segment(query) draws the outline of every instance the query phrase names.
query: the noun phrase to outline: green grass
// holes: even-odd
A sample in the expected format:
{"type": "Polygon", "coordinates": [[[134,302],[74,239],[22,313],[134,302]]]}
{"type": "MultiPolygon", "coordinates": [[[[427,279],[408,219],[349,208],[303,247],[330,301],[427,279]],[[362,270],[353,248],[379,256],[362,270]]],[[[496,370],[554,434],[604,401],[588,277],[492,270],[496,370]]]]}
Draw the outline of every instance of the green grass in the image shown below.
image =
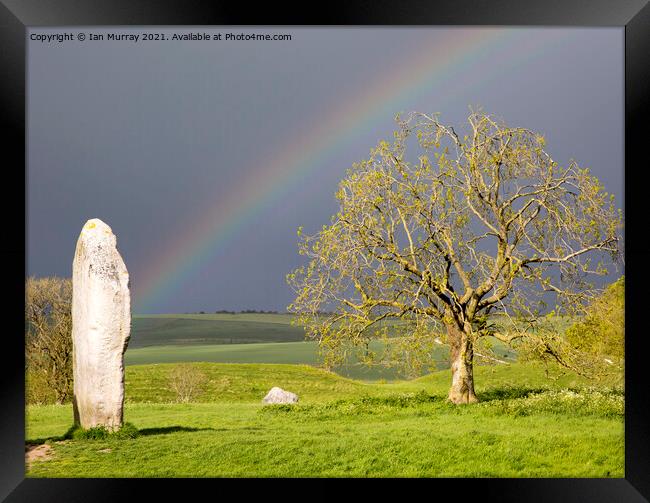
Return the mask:
{"type": "Polygon", "coordinates": [[[137,438],[64,439],[72,421],[72,406],[29,406],[27,410],[27,443],[49,443],[54,452],[51,460],[34,462],[27,472],[28,477],[465,477],[624,477],[623,391],[610,388],[610,383],[601,383],[597,389],[586,387],[595,385],[576,376],[552,374],[550,381],[541,365],[484,366],[476,369],[477,391],[481,404],[456,407],[445,401],[450,379],[449,371],[438,372],[415,380],[381,384],[356,381],[306,366],[201,363],[193,365],[209,378],[199,403],[176,404],[167,382],[172,365],[127,366],[125,419],[139,429],[137,438]],[[300,403],[294,406],[262,406],[261,399],[274,384],[299,394],[300,403]]]}
{"type": "MultiPolygon", "coordinates": [[[[268,364],[231,364],[193,363],[194,368],[206,375],[207,379],[204,390],[198,395],[196,401],[203,402],[256,402],[261,400],[271,387],[278,386],[298,394],[302,403],[314,403],[371,394],[382,396],[392,393],[404,393],[425,392],[444,395],[450,386],[451,375],[449,370],[436,372],[414,380],[381,383],[360,381],[342,377],[334,373],[304,365],[268,364]]],[[[593,385],[589,380],[571,373],[566,373],[555,370],[546,377],[546,368],[539,364],[512,364],[514,365],[480,366],[475,368],[475,380],[477,393],[493,394],[498,390],[522,389],[535,390],[549,390],[587,387],[593,385]]],[[[175,400],[175,395],[169,385],[169,376],[176,364],[128,365],[125,372],[125,401],[130,402],[169,402],[175,400]]],[[[611,387],[614,382],[604,382],[601,387],[611,387]]]]}
{"type": "Polygon", "coordinates": [[[134,365],[154,363],[167,363],[200,361],[218,363],[273,363],[306,364],[316,365],[318,361],[318,349],[316,343],[312,341],[304,341],[300,342],[268,343],[234,344],[211,344],[161,345],[127,350],[125,354],[125,365],[134,365]]]}
{"type": "MultiPolygon", "coordinates": [[[[241,363],[280,363],[318,366],[320,362],[316,341],[306,341],[303,329],[289,325],[294,316],[287,314],[252,314],[188,314],[134,315],[132,325],[132,334],[125,356],[125,365],[186,362],[241,363]]],[[[332,370],[345,377],[372,381],[381,380],[393,380],[403,378],[400,369],[361,365],[355,357],[347,364],[332,370]]],[[[448,368],[448,348],[440,346],[434,349],[432,357],[437,369],[448,368]]],[[[514,362],[515,354],[496,342],[499,357],[514,362]]],[[[370,345],[371,350],[381,352],[384,345],[379,341],[373,341],[370,345]]],[[[421,375],[428,373],[428,369],[423,369],[421,375]]]]}
{"type": "MultiPolygon", "coordinates": [[[[303,365],[265,364],[228,364],[196,363],[192,366],[206,375],[207,379],[204,389],[195,399],[200,402],[259,402],[274,385],[296,392],[305,402],[329,400],[341,396],[357,396],[364,388],[372,389],[370,385],[344,378],[332,373],[303,365]]],[[[148,402],[161,403],[173,401],[177,398],[169,385],[170,372],[175,368],[176,364],[157,364],[153,365],[140,365],[126,367],[125,388],[125,401],[130,402],[148,402]]]]}
{"type": "Polygon", "coordinates": [[[276,314],[200,314],[194,315],[168,314],[163,315],[134,315],[132,319],[131,336],[129,348],[138,348],[150,346],[182,344],[234,344],[268,342],[289,342],[304,341],[304,329],[290,325],[292,315],[276,314]]]}
{"type": "Polygon", "coordinates": [[[133,424],[126,422],[117,431],[111,431],[103,426],[97,426],[85,429],[78,425],[73,425],[64,435],[62,440],[74,439],[75,440],[101,440],[137,438],[139,435],[139,431],[133,424]]]}
{"type": "MultiPolygon", "coordinates": [[[[274,363],[320,365],[317,342],[305,340],[304,329],[290,325],[293,316],[289,314],[272,314],[246,313],[242,314],[184,314],[134,315],[132,321],[132,334],[125,356],[125,365],[186,362],[239,363],[274,363]]],[[[345,377],[368,380],[393,380],[401,377],[399,369],[376,366],[370,367],[361,365],[354,358],[349,364],[335,368],[334,371],[345,377]]],[[[437,347],[433,357],[439,362],[439,368],[445,368],[447,349],[437,347]]],[[[371,348],[378,351],[383,345],[379,342],[373,342],[371,348]]]]}
{"type": "MultiPolygon", "coordinates": [[[[367,368],[354,363],[330,372],[320,369],[316,343],[304,341],[302,329],[290,326],[291,315],[255,314],[224,314],[134,316],[132,338],[125,356],[126,369],[125,418],[129,426],[121,433],[72,430],[72,406],[32,405],[27,407],[27,444],[49,444],[53,449],[52,459],[32,463],[26,472],[29,477],[533,477],[624,477],[623,393],[615,380],[598,383],[539,364],[477,365],[475,371],[476,392],[482,402],[469,406],[453,406],[445,400],[451,377],[448,368],[411,380],[399,380],[395,369],[367,368]],[[187,362],[206,379],[191,403],[179,403],[169,380],[178,362],[187,362]],[[289,406],[263,406],[260,399],[275,385],[299,394],[299,404],[289,406]]],[[[445,347],[437,347],[433,356],[440,368],[448,366],[445,347]]],[[[514,355],[501,347],[498,355],[513,362],[514,355]]]]}
{"type": "MultiPolygon", "coordinates": [[[[313,341],[303,341],[301,342],[234,344],[210,344],[202,345],[196,344],[156,346],[132,349],[127,349],[125,356],[125,365],[129,366],[136,365],[160,363],[193,362],[234,363],[266,363],[299,364],[319,366],[320,362],[317,343],[313,341]]],[[[400,377],[399,369],[376,366],[368,367],[353,360],[350,364],[332,369],[337,373],[345,377],[367,380],[394,380],[400,377]]],[[[447,357],[448,351],[445,347],[437,347],[432,358],[438,362],[438,368],[444,368],[448,367],[447,357]]],[[[371,349],[378,350],[383,345],[377,341],[370,344],[371,349]]]]}

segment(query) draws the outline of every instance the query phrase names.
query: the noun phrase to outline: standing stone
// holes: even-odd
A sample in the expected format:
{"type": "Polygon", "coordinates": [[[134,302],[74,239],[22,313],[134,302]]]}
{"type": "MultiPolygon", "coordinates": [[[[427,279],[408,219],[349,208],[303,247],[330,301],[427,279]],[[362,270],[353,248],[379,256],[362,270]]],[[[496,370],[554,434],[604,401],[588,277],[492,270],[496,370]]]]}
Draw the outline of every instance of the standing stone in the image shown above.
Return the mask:
{"type": "Polygon", "coordinates": [[[86,222],[77,241],[73,267],[72,334],[73,340],[74,422],[85,429],[101,425],[113,432],[122,426],[123,420],[124,385],[124,354],[129,340],[131,319],[130,308],[129,275],[125,265],[116,247],[116,237],[109,226],[99,219],[91,219],[86,222]]]}

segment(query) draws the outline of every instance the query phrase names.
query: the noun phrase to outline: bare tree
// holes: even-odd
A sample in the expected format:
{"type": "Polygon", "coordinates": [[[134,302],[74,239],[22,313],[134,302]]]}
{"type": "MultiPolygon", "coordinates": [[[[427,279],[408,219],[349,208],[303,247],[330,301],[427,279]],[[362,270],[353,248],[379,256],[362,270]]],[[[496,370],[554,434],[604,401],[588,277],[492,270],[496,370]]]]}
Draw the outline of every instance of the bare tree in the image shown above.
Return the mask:
{"type": "Polygon", "coordinates": [[[552,308],[555,315],[576,315],[598,291],[589,279],[607,273],[605,264],[619,259],[622,215],[597,179],[573,162],[561,167],[545,150],[545,138],[529,129],[507,126],[502,121],[477,111],[469,114],[466,135],[440,123],[437,116],[413,112],[399,122],[392,143],[381,141],[368,159],[353,165],[336,194],[341,209],[317,234],[301,238],[300,252],[309,262],[286,276],[297,297],[289,307],[309,336],[318,340],[327,364],[338,362],[353,348],[362,348],[366,355],[370,339],[385,337],[389,328],[382,320],[399,319],[392,327],[408,327],[408,336],[417,344],[434,337],[435,324],[444,325],[450,351],[452,383],[448,398],[454,403],[476,402],[473,368],[475,346],[492,337],[512,345],[525,342],[565,366],[576,367],[571,350],[549,326],[547,312],[552,308]],[[493,313],[503,313],[497,325],[493,313]]]}
{"type": "Polygon", "coordinates": [[[171,389],[176,393],[176,397],[178,402],[186,403],[195,400],[202,391],[207,378],[205,374],[190,364],[177,364],[169,374],[169,384],[171,389]]]}
{"type": "Polygon", "coordinates": [[[63,403],[71,397],[73,380],[72,369],[72,318],[71,314],[72,284],[70,279],[54,277],[38,278],[31,277],[26,280],[25,325],[26,370],[28,377],[38,382],[40,386],[47,386],[54,394],[57,403],[63,403]]]}

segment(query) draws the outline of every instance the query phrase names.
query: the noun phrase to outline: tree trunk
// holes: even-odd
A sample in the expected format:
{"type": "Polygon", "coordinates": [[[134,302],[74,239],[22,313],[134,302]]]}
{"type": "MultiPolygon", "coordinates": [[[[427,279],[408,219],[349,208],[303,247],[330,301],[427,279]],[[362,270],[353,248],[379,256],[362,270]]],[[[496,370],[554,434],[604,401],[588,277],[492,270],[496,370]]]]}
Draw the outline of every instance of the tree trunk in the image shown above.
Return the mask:
{"type": "Polygon", "coordinates": [[[465,404],[479,402],[475,394],[473,376],[473,351],[472,342],[468,335],[456,325],[452,323],[446,325],[450,350],[450,358],[452,374],[452,384],[449,392],[448,399],[455,404],[465,404]]]}

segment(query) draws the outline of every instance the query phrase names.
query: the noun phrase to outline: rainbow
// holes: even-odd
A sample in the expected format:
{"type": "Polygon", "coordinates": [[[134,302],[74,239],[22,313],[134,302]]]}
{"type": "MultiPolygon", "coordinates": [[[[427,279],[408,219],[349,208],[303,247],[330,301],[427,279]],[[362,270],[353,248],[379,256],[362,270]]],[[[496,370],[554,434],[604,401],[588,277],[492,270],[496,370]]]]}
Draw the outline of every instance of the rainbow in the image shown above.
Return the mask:
{"type": "Polygon", "coordinates": [[[287,192],[308,175],[322,165],[328,156],[374,125],[377,118],[395,114],[404,101],[433,90],[490,52],[508,44],[516,44],[523,31],[515,29],[485,28],[462,29],[445,28],[443,37],[429,46],[420,46],[417,53],[401,62],[392,64],[383,77],[342,102],[314,123],[313,127],[292,135],[285,144],[279,145],[274,154],[264,157],[242,170],[243,175],[226,197],[215,201],[211,200],[203,206],[199,217],[172,234],[174,238],[147,266],[134,285],[134,299],[139,313],[152,312],[222,247],[237,234],[254,215],[287,192]]]}

